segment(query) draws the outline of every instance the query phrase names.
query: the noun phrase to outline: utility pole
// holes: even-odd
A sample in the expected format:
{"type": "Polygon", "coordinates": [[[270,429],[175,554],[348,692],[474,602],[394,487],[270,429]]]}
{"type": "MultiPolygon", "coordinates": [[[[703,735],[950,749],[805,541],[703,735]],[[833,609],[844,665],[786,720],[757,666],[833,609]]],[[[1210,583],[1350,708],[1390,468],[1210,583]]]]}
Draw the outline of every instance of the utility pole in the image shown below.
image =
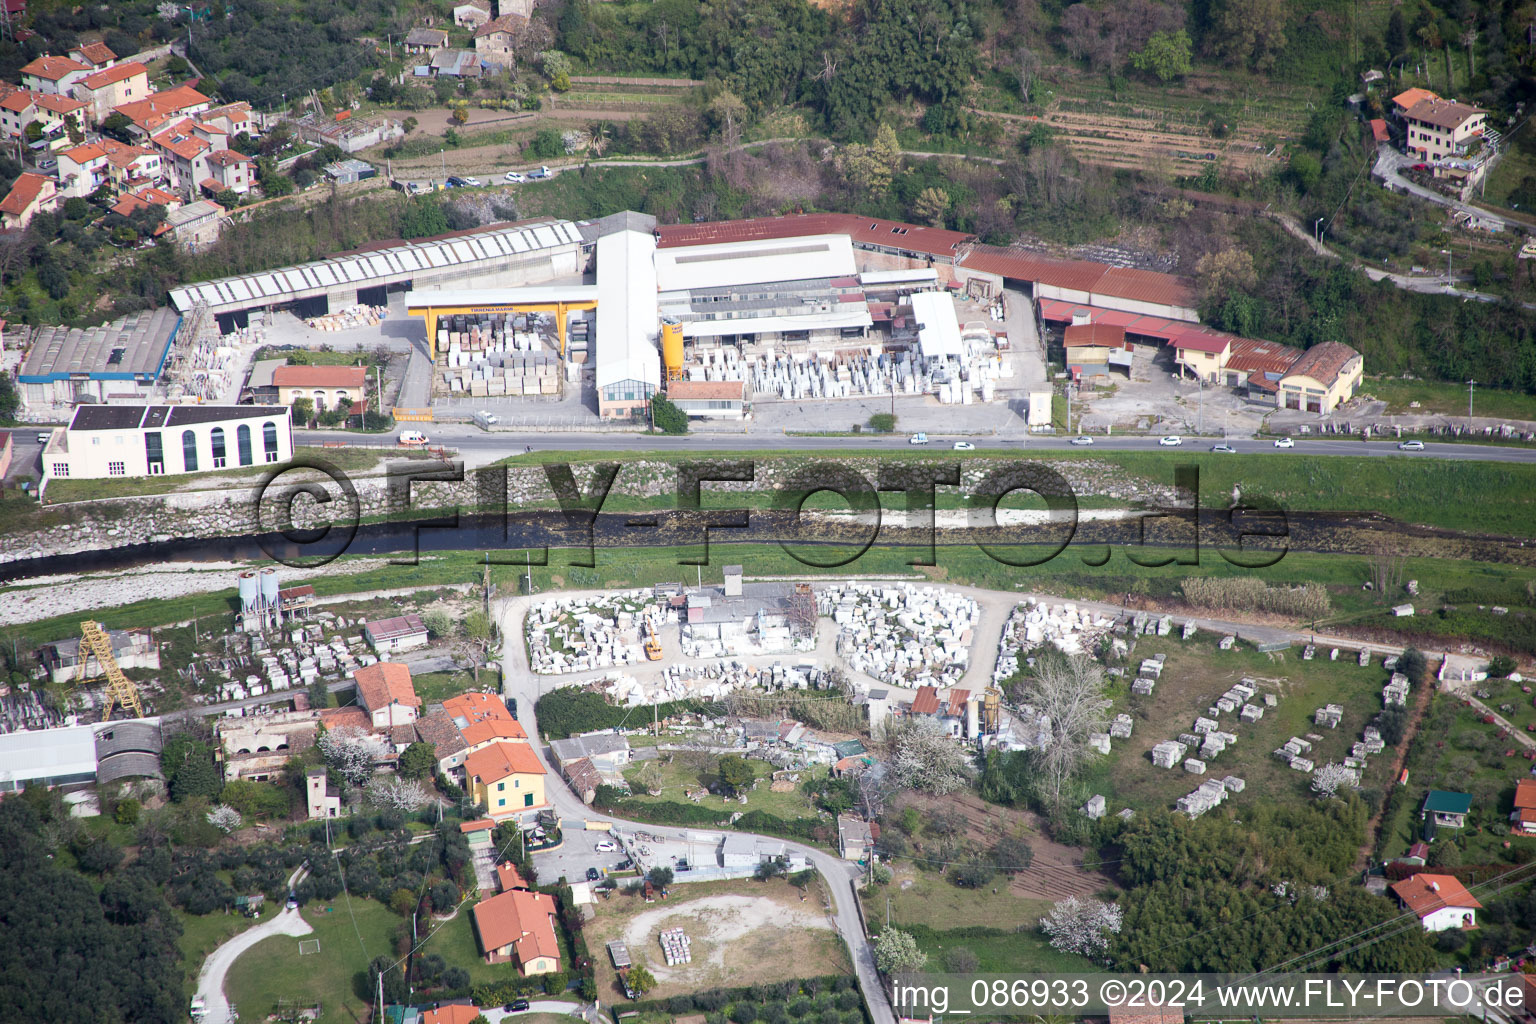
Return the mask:
{"type": "Polygon", "coordinates": [[[1072,401],[1071,384],[1070,379],[1064,387],[1066,402],[1066,432],[1070,435],[1072,424],[1072,416],[1071,407],[1072,401]]]}
{"type": "Polygon", "coordinates": [[[1203,388],[1204,384],[1203,379],[1197,379],[1197,390],[1198,396],[1197,411],[1197,434],[1203,433],[1203,388]]]}
{"type": "Polygon", "coordinates": [[[1470,379],[1467,383],[1468,395],[1468,425],[1470,430],[1472,428],[1473,410],[1475,388],[1477,383],[1474,379],[1470,379]]]}

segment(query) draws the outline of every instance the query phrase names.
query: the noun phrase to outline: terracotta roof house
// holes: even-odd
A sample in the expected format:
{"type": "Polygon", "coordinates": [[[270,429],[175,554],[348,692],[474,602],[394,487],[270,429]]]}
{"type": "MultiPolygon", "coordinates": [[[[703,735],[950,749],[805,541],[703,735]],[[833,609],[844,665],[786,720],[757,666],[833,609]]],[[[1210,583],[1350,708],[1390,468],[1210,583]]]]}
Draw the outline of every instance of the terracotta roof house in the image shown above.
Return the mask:
{"type": "Polygon", "coordinates": [[[0,222],[6,230],[17,230],[25,228],[37,213],[54,209],[58,204],[58,190],[53,178],[32,172],[23,172],[0,203],[0,222]]]}
{"type": "Polygon", "coordinates": [[[1514,830],[1524,836],[1536,836],[1536,779],[1527,778],[1517,781],[1513,804],[1514,808],[1510,818],[1514,830]]]}
{"type": "Polygon", "coordinates": [[[153,93],[143,99],[123,104],[115,108],[117,112],[122,113],[133,123],[138,134],[147,135],[157,130],[170,118],[180,114],[193,114],[208,110],[212,103],[210,98],[188,85],[183,85],[153,93]]]}
{"type": "Polygon", "coordinates": [[[487,963],[515,963],[522,974],[528,976],[552,973],[560,970],[560,957],[554,919],[556,908],[553,898],[546,894],[513,889],[476,904],[472,913],[476,933],[487,963]]]}
{"type": "Polygon", "coordinates": [[[44,55],[26,64],[20,69],[23,87],[42,93],[65,94],[71,84],[90,73],[92,69],[88,66],[66,57],[44,55]]]}
{"type": "Polygon", "coordinates": [[[443,707],[462,727],[473,723],[496,719],[514,720],[505,703],[498,697],[492,694],[480,692],[468,692],[443,700],[443,707]]]}
{"type": "Polygon", "coordinates": [[[314,402],[317,411],[340,407],[345,401],[360,408],[364,400],[368,369],[362,366],[290,366],[278,367],[273,373],[273,385],[278,388],[278,404],[291,405],[298,399],[307,398],[314,402]]]}
{"type": "Polygon", "coordinates": [[[468,752],[468,745],[452,717],[445,711],[437,710],[416,718],[415,727],[417,739],[432,746],[438,761],[438,767],[445,775],[460,767],[468,752]]]}
{"type": "Polygon", "coordinates": [[[523,878],[515,865],[511,862],[503,862],[496,865],[495,872],[499,887],[503,892],[520,889],[525,890],[529,888],[528,884],[523,878]]]}
{"type": "Polygon", "coordinates": [[[1391,889],[1406,909],[1417,915],[1426,931],[1436,932],[1454,928],[1472,929],[1476,927],[1475,911],[1482,906],[1455,876],[1421,873],[1391,885],[1391,889]]]}
{"type": "Polygon", "coordinates": [[[1393,101],[1394,112],[1399,116],[1403,115],[1414,106],[1425,99],[1439,99],[1437,94],[1429,90],[1417,87],[1412,87],[1394,96],[1393,101]]]}
{"type": "Polygon", "coordinates": [[[471,752],[498,740],[506,740],[520,742],[528,742],[528,735],[519,722],[510,719],[493,718],[472,723],[459,728],[468,748],[471,752]]]}
{"type": "Polygon", "coordinates": [[[938,714],[940,707],[938,695],[936,687],[924,685],[918,688],[911,704],[911,711],[913,715],[928,714],[938,714]]]}
{"type": "Polygon", "coordinates": [[[103,121],[117,106],[145,98],[150,92],[146,65],[131,61],[112,65],[86,75],[73,83],[70,89],[71,96],[90,105],[92,121],[103,121]]]}
{"type": "Polygon", "coordinates": [[[435,1003],[432,1009],[423,1008],[415,1024],[469,1024],[482,1014],[480,1008],[472,1003],[435,1003]]]}
{"type": "Polygon", "coordinates": [[[563,766],[563,771],[570,788],[584,803],[592,804],[598,786],[603,784],[601,775],[590,759],[584,757],[573,760],[563,766]]]}
{"type": "Polygon", "coordinates": [[[1357,394],[1363,372],[1363,357],[1351,347],[1342,343],[1330,341],[1309,347],[1279,379],[1280,392],[1277,402],[1281,407],[1321,413],[1330,412],[1357,394]]]}
{"type": "Polygon", "coordinates": [[[392,728],[399,725],[409,725],[415,722],[422,702],[415,692],[409,667],[401,663],[381,662],[376,664],[357,669],[353,674],[356,683],[359,703],[370,716],[374,728],[392,728]]]}
{"type": "Polygon", "coordinates": [[[525,742],[497,741],[467,756],[465,763],[465,781],[472,798],[487,808],[490,817],[499,821],[520,813],[545,806],[545,768],[531,745],[525,742]]]}
{"type": "Polygon", "coordinates": [[[109,67],[117,62],[118,56],[103,42],[98,41],[81,45],[70,50],[68,54],[69,58],[79,63],[98,69],[109,67]]]}
{"type": "Polygon", "coordinates": [[[477,53],[483,58],[504,67],[512,66],[514,59],[514,46],[529,20],[520,14],[504,14],[475,29],[474,44],[477,53]]]}

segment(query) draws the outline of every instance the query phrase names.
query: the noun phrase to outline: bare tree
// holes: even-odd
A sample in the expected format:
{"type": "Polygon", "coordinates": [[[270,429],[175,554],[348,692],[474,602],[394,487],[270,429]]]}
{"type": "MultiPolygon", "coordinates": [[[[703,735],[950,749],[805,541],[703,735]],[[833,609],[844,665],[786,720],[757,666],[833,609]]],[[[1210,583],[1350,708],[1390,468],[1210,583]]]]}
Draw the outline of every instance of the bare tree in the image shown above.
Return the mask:
{"type": "Polygon", "coordinates": [[[428,791],[420,781],[403,779],[398,776],[374,777],[367,786],[367,798],[372,805],[381,810],[394,810],[402,812],[414,811],[424,806],[429,800],[428,791]]]}
{"type": "Polygon", "coordinates": [[[1033,50],[1026,46],[1020,46],[1016,51],[1014,57],[1014,68],[1017,74],[1022,99],[1026,104],[1030,103],[1033,90],[1040,68],[1040,61],[1038,56],[1033,50]]]}
{"type": "Polygon", "coordinates": [[[242,815],[232,807],[225,805],[216,805],[208,811],[206,818],[208,822],[227,834],[231,833],[242,826],[243,820],[242,815]]]}
{"type": "Polygon", "coordinates": [[[1387,600],[1398,591],[1402,583],[1406,558],[1400,545],[1383,537],[1373,544],[1370,558],[1371,582],[1379,600],[1387,600]]]}
{"type": "Polygon", "coordinates": [[[887,763],[892,781],[900,787],[941,795],[960,789],[968,783],[973,773],[973,768],[965,751],[953,741],[947,729],[931,718],[924,716],[890,720],[885,733],[885,742],[890,752],[887,763]]]}
{"type": "Polygon", "coordinates": [[[317,744],[326,763],[351,785],[362,786],[372,777],[376,763],[385,755],[386,751],[381,741],[353,726],[344,726],[324,733],[317,739],[317,744]]]}
{"type": "Polygon", "coordinates": [[[883,773],[864,771],[856,776],[855,781],[860,810],[867,820],[874,820],[883,813],[891,791],[883,773]]]}
{"type": "Polygon", "coordinates": [[[837,75],[837,62],[832,56],[829,50],[822,53],[823,63],[822,68],[815,77],[819,80],[825,82],[829,82],[837,75]]]}
{"type": "Polygon", "coordinates": [[[1105,731],[1112,702],[1105,694],[1102,668],[1085,655],[1068,657],[1046,653],[1037,659],[1034,675],[1017,688],[1019,701],[1048,719],[1049,741],[1037,754],[1055,802],[1059,804],[1064,787],[1094,753],[1088,742],[1089,733],[1105,731]]]}

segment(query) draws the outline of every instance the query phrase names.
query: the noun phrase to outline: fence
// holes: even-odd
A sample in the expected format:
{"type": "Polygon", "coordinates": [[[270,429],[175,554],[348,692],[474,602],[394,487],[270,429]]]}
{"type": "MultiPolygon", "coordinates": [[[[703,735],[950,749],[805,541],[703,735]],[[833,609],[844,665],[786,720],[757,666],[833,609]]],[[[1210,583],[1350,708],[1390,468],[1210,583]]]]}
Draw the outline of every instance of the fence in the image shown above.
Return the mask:
{"type": "Polygon", "coordinates": [[[396,408],[392,409],[393,418],[398,422],[404,421],[415,422],[432,422],[435,418],[431,407],[421,408],[396,408]]]}

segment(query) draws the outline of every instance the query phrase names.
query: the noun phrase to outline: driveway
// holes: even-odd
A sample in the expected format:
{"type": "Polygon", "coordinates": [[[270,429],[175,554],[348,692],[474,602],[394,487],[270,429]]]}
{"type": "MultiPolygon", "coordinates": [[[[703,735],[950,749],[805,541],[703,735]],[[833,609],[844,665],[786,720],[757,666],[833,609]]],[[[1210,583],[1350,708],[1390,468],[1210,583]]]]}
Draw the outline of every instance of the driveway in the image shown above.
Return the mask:
{"type": "MultiPolygon", "coordinates": [[[[313,929],[302,917],[299,910],[284,909],[272,919],[246,930],[220,946],[208,957],[199,973],[195,995],[203,1000],[207,1011],[204,1024],[232,1024],[234,1018],[224,992],[226,975],[233,964],[243,953],[267,938],[278,935],[299,936],[310,934],[313,929]]],[[[307,869],[301,866],[287,881],[290,890],[302,879],[307,869]]]]}

